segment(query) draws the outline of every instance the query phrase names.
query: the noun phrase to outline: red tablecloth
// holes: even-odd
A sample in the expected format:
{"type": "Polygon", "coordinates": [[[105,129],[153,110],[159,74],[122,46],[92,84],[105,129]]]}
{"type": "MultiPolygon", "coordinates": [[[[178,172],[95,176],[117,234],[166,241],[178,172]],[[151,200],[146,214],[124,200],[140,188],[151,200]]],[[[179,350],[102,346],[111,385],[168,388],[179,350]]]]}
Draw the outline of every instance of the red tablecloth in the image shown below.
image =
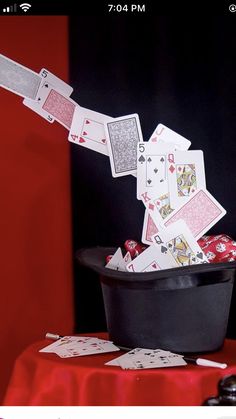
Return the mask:
{"type": "MultiPolygon", "coordinates": [[[[228,368],[224,370],[213,368],[190,365],[184,367],[143,370],[123,370],[118,367],[105,366],[104,363],[120,355],[123,352],[117,352],[66,359],[61,359],[55,354],[39,353],[38,350],[50,343],[47,339],[28,347],[19,357],[16,361],[15,366],[6,396],[4,405],[13,406],[22,405],[45,406],[51,405],[56,406],[80,405],[87,406],[136,406],[140,405],[161,406],[194,406],[201,405],[205,399],[217,393],[217,384],[220,378],[226,375],[236,374],[236,341],[226,340],[223,349],[217,352],[202,356],[209,359],[228,363],[228,368]]],[[[106,337],[106,334],[95,334],[99,337],[106,337]]]]}

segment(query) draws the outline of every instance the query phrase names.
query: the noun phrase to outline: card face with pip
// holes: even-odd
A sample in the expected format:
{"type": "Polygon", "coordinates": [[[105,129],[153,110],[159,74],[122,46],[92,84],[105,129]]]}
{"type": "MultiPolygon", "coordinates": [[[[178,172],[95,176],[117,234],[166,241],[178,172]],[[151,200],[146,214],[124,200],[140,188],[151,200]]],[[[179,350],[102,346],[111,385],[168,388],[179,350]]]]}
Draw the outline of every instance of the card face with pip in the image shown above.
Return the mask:
{"type": "Polygon", "coordinates": [[[137,150],[137,198],[141,200],[141,193],[148,191],[153,191],[157,193],[161,187],[162,191],[165,184],[166,190],[163,192],[168,192],[167,175],[167,156],[169,153],[174,151],[174,146],[171,144],[153,144],[149,142],[139,142],[137,150]]]}
{"type": "MultiPolygon", "coordinates": [[[[69,96],[72,94],[73,90],[73,88],[65,82],[56,76],[48,70],[44,68],[42,68],[39,74],[42,78],[42,82],[41,85],[47,83],[51,83],[49,84],[55,88],[55,89],[60,91],[64,93],[65,95],[69,96]]],[[[37,94],[36,101],[38,97],[38,95],[37,94]]]]}
{"type": "Polygon", "coordinates": [[[141,239],[142,243],[150,245],[153,243],[152,238],[152,236],[158,232],[159,231],[156,225],[152,219],[150,215],[146,209],[145,211],[143,224],[142,233],[142,237],[141,239]]]}
{"type": "Polygon", "coordinates": [[[50,123],[53,123],[55,120],[49,113],[42,109],[39,103],[35,100],[24,98],[23,103],[24,105],[46,120],[50,123]]]}
{"type": "Polygon", "coordinates": [[[43,78],[38,74],[31,70],[4,56],[5,55],[0,54],[0,85],[10,91],[23,97],[35,100],[40,85],[43,78]]]}
{"type": "Polygon", "coordinates": [[[143,369],[160,368],[169,367],[186,366],[187,364],[182,355],[177,354],[166,351],[159,349],[153,349],[135,348],[127,353],[106,363],[105,365],[115,366],[119,366],[123,369],[143,369]]]}
{"type": "Polygon", "coordinates": [[[179,208],[175,210],[164,220],[163,225],[167,227],[176,221],[183,219],[186,223],[196,240],[197,240],[201,237],[223,217],[226,213],[225,209],[221,206],[213,196],[206,190],[201,189],[194,192],[187,202],[179,208]]]}
{"type": "Polygon", "coordinates": [[[183,151],[188,150],[191,144],[191,142],[184,137],[172,130],[162,124],[158,124],[156,128],[151,136],[149,140],[152,143],[171,143],[175,144],[175,149],[177,149],[183,151]]]}
{"type": "Polygon", "coordinates": [[[183,220],[179,220],[172,224],[168,227],[160,231],[151,238],[160,251],[164,258],[167,254],[171,254],[178,267],[179,266],[186,266],[205,263],[208,263],[208,260],[204,253],[193,236],[191,232],[186,224],[183,220]]]}
{"type": "Polygon", "coordinates": [[[179,151],[176,151],[168,155],[167,171],[168,175],[168,181],[171,207],[176,209],[188,201],[189,197],[198,189],[206,189],[204,161],[202,150],[194,150],[192,151],[187,151],[183,152],[179,151]]]}
{"type": "Polygon", "coordinates": [[[106,115],[81,107],[77,107],[74,114],[70,131],[68,138],[72,143],[75,143],[84,147],[106,155],[108,155],[107,143],[106,138],[104,124],[105,121],[112,121],[112,118],[106,115]]]}
{"type": "Polygon", "coordinates": [[[125,116],[118,118],[114,118],[113,121],[109,121],[105,123],[105,130],[110,161],[112,174],[113,177],[118,177],[136,173],[137,169],[137,144],[141,141],[143,141],[139,118],[138,114],[133,114],[125,116]]]}
{"type": "Polygon", "coordinates": [[[162,250],[157,247],[156,245],[152,244],[131,262],[127,266],[127,270],[130,272],[149,272],[163,269],[167,269],[179,266],[178,265],[168,252],[163,255],[162,250]]]}

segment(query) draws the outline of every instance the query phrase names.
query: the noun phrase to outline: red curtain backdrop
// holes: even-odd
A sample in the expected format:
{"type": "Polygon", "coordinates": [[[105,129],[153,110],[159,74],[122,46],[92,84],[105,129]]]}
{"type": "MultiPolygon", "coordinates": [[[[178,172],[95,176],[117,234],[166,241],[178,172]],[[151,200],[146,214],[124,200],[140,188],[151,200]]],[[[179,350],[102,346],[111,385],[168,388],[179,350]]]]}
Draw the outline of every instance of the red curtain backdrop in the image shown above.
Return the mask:
{"type": "MultiPolygon", "coordinates": [[[[0,129],[1,211],[0,221],[1,225],[0,272],[1,276],[0,333],[0,369],[1,373],[0,394],[1,400],[5,391],[15,358],[31,342],[43,338],[46,331],[57,332],[61,334],[73,332],[73,296],[72,273],[71,235],[70,170],[68,132],[57,123],[50,124],[27,108],[22,103],[22,98],[0,87],[0,129]]],[[[62,79],[66,80],[68,76],[68,22],[66,16],[9,16],[2,16],[0,20],[1,53],[37,72],[43,67],[48,69],[62,79]]]]}

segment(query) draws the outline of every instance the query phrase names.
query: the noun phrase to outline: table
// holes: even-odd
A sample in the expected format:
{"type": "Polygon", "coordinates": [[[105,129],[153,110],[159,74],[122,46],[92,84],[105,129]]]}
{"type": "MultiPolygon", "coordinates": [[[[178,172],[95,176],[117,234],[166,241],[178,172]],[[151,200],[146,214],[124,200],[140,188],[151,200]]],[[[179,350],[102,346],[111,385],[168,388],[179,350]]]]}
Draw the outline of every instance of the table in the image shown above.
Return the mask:
{"type": "MultiPolygon", "coordinates": [[[[236,374],[236,340],[225,340],[224,347],[220,351],[202,356],[219,362],[228,363],[228,368],[224,370],[193,365],[183,367],[142,370],[123,370],[118,367],[105,366],[104,363],[122,354],[123,352],[117,352],[66,359],[59,358],[56,354],[44,353],[38,353],[39,349],[49,344],[49,340],[43,340],[28,347],[16,360],[10,383],[5,398],[4,405],[11,406],[80,406],[194,406],[201,405],[206,398],[217,394],[217,384],[220,378],[226,375],[236,374]]],[[[107,338],[107,334],[88,334],[102,338],[107,338]]]]}

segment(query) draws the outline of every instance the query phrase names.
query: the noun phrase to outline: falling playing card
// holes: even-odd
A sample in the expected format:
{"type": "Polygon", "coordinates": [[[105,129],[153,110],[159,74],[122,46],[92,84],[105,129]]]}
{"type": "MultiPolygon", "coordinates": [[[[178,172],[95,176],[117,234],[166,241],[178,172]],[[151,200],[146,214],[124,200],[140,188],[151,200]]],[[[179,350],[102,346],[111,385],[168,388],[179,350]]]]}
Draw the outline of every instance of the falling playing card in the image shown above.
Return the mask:
{"type": "Polygon", "coordinates": [[[168,175],[168,181],[171,207],[175,209],[179,207],[185,202],[187,202],[188,198],[198,189],[203,189],[206,187],[205,176],[203,153],[201,150],[186,151],[185,152],[177,151],[168,155],[167,171],[168,175]]]}
{"type": "Polygon", "coordinates": [[[174,151],[174,146],[171,144],[153,144],[149,142],[141,142],[138,144],[137,155],[137,198],[141,200],[141,193],[146,192],[152,191],[155,195],[161,188],[163,193],[168,193],[167,172],[167,156],[169,153],[174,151]],[[165,185],[165,191],[163,189],[165,185]]]}
{"type": "Polygon", "coordinates": [[[158,248],[162,254],[164,259],[166,257],[167,253],[171,255],[177,264],[177,266],[186,266],[204,263],[209,263],[207,258],[189,229],[186,224],[183,220],[179,220],[172,224],[168,227],[159,231],[159,232],[152,237],[153,242],[158,248]]]}
{"type": "Polygon", "coordinates": [[[42,79],[40,75],[31,70],[8,58],[1,54],[0,55],[0,86],[5,88],[8,90],[25,98],[35,99],[42,79]]]}
{"type": "Polygon", "coordinates": [[[171,143],[175,144],[175,148],[183,151],[188,150],[191,144],[191,142],[184,137],[178,134],[174,131],[170,129],[162,124],[158,124],[157,128],[154,131],[149,140],[152,143],[171,143]]]}
{"type": "Polygon", "coordinates": [[[123,176],[131,174],[135,174],[137,170],[137,145],[139,141],[143,141],[139,118],[138,114],[133,114],[125,116],[118,118],[114,118],[113,121],[109,121],[105,123],[105,130],[112,173],[112,176],[115,177],[123,176]]]}
{"type": "Polygon", "coordinates": [[[108,155],[107,143],[106,138],[104,126],[104,121],[112,121],[112,118],[106,115],[81,107],[77,107],[75,110],[69,135],[68,140],[72,142],[105,155],[108,155]]]}
{"type": "Polygon", "coordinates": [[[43,110],[47,112],[58,122],[66,128],[70,129],[72,122],[74,112],[77,105],[73,100],[68,97],[62,92],[56,90],[48,83],[44,83],[39,90],[39,96],[37,100],[43,110]]]}
{"type": "Polygon", "coordinates": [[[212,227],[226,214],[225,210],[207,190],[200,189],[193,193],[187,202],[179,208],[175,210],[168,216],[166,218],[163,223],[163,226],[167,227],[177,220],[183,219],[186,223],[196,240],[197,240],[201,237],[212,227]]]}
{"type": "MultiPolygon", "coordinates": [[[[42,81],[39,90],[40,92],[40,88],[46,84],[50,84],[50,86],[64,94],[65,96],[69,97],[73,91],[73,88],[53,74],[46,69],[44,67],[39,73],[42,78],[42,81]]],[[[23,101],[23,104],[48,121],[48,122],[53,123],[55,119],[52,116],[52,115],[42,108],[40,103],[37,99],[39,93],[38,93],[35,100],[25,98],[23,101]]]]}
{"type": "Polygon", "coordinates": [[[158,229],[156,225],[152,219],[148,211],[146,209],[145,212],[142,231],[142,240],[141,238],[142,243],[150,245],[153,243],[152,240],[152,236],[158,232],[158,229]]]}
{"type": "Polygon", "coordinates": [[[145,205],[146,209],[149,213],[157,228],[161,228],[163,221],[173,210],[170,205],[169,193],[165,191],[167,190],[166,184],[166,180],[159,188],[157,193],[156,190],[147,192],[141,192],[140,196],[144,205],[145,205]]]}

